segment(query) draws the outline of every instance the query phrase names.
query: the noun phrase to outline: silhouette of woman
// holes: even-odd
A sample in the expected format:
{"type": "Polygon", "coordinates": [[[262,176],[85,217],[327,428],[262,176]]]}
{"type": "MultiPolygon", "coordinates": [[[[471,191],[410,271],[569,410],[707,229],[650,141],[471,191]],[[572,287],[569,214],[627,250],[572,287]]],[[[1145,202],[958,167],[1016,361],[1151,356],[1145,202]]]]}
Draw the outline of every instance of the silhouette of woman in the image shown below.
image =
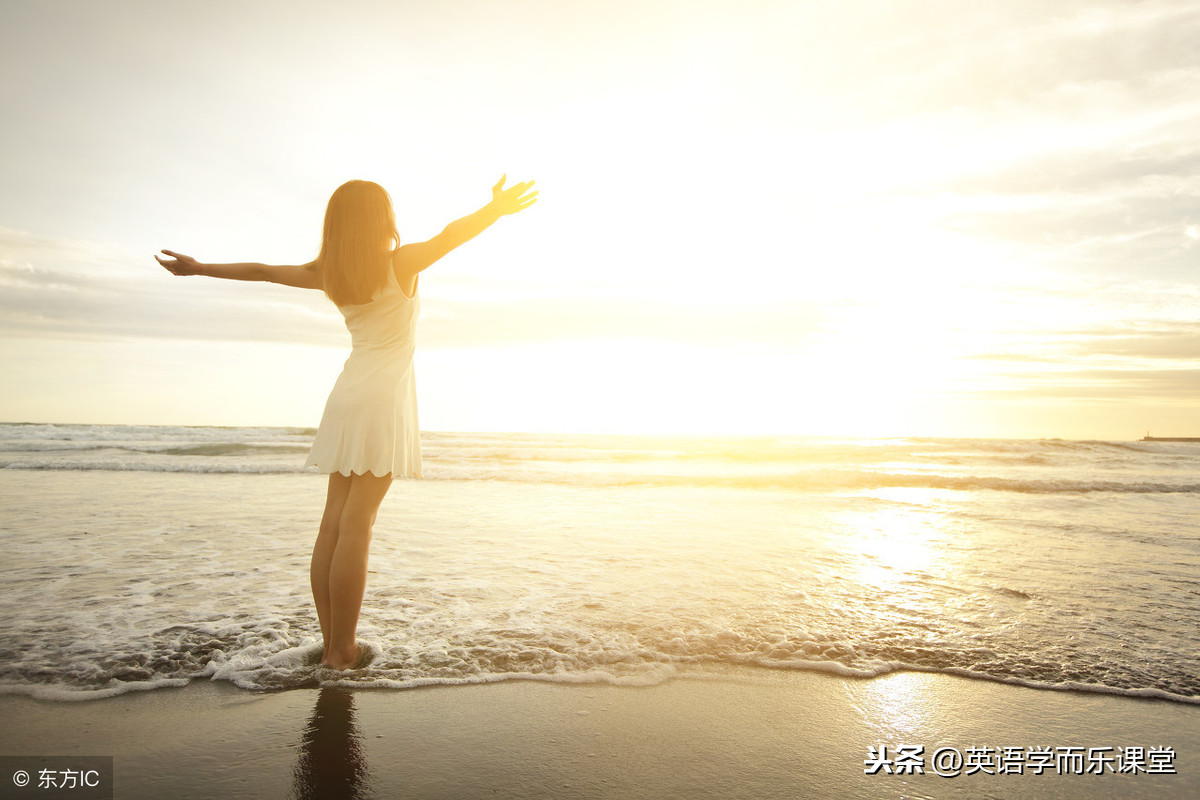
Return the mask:
{"type": "Polygon", "coordinates": [[[312,555],[310,580],[324,642],[321,665],[340,670],[353,668],[359,660],[356,633],[365,588],[370,540],[375,517],[394,476],[420,477],[421,465],[412,359],[418,310],[417,282],[419,274],[452,250],[482,232],[502,216],[519,212],[537,201],[532,181],[505,188],[505,176],[492,189],[492,200],[478,211],[451,223],[429,241],[400,245],[390,197],[379,184],[351,180],[334,191],[326,210],[321,251],[314,261],[301,265],[269,265],[257,263],[209,264],[170,250],[161,250],[170,259],[154,258],[176,276],[202,275],[235,280],[264,281],[323,291],[342,312],[352,339],[352,352],[330,394],[306,464],[330,475],[326,503],[312,555]]]}

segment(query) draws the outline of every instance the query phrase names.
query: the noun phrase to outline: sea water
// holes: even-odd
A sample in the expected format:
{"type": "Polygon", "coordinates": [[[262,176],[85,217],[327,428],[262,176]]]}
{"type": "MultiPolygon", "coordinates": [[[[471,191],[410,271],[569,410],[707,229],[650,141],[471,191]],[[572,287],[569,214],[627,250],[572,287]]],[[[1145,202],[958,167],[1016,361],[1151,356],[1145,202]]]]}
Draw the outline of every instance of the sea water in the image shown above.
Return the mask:
{"type": "Polygon", "coordinates": [[[750,669],[819,670],[855,677],[918,669],[1013,683],[1200,702],[1200,444],[1039,440],[730,438],[424,433],[426,479],[395,482],[376,523],[359,639],[370,663],[344,675],[316,669],[321,640],[308,586],[308,559],[323,503],[326,477],[302,470],[311,429],[0,424],[0,691],[58,700],[85,699],[212,679],[257,691],[326,684],[395,688],[517,679],[637,684],[750,669]]]}

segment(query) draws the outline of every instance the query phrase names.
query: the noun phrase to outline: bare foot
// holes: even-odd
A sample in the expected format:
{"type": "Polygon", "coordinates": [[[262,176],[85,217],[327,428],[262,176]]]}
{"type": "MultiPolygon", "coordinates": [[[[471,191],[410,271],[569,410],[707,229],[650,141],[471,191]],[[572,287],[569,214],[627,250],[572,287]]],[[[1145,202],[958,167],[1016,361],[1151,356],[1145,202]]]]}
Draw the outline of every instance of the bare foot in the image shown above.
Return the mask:
{"type": "Polygon", "coordinates": [[[330,669],[341,671],[347,671],[353,669],[358,659],[344,659],[326,658],[320,662],[320,666],[330,669]]]}
{"type": "Polygon", "coordinates": [[[354,669],[363,661],[363,653],[361,649],[356,646],[350,653],[329,651],[321,660],[320,665],[327,668],[342,671],[354,669]]]}

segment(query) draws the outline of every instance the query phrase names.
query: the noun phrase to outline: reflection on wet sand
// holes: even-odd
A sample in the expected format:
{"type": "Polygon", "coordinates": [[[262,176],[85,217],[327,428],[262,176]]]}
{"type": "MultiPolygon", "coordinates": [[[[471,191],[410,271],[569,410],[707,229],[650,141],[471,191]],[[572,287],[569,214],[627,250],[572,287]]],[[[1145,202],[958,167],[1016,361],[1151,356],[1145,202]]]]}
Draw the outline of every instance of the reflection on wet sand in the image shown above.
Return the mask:
{"type": "Polygon", "coordinates": [[[301,800],[326,800],[332,798],[364,798],[370,796],[370,774],[367,766],[363,742],[354,720],[354,706],[353,693],[343,689],[327,687],[319,691],[316,705],[303,734],[299,757],[294,773],[292,797],[301,800]]]}

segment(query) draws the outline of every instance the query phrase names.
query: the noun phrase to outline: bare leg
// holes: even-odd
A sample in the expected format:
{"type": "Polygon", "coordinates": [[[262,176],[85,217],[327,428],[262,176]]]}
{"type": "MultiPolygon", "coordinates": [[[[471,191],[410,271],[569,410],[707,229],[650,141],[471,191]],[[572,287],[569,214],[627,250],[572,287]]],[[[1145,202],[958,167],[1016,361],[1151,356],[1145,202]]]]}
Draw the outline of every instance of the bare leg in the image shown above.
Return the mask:
{"type": "Polygon", "coordinates": [[[366,583],[369,548],[373,525],[379,507],[391,484],[391,474],[381,478],[368,473],[361,475],[355,474],[351,476],[349,489],[338,521],[337,538],[328,573],[329,613],[329,630],[323,664],[338,669],[350,668],[357,659],[356,630],[366,583]]]}
{"type": "Polygon", "coordinates": [[[330,617],[329,572],[338,539],[339,523],[351,484],[351,477],[335,473],[330,473],[326,505],[312,555],[310,570],[310,581],[324,644],[321,662],[328,660],[330,635],[330,617]]]}

